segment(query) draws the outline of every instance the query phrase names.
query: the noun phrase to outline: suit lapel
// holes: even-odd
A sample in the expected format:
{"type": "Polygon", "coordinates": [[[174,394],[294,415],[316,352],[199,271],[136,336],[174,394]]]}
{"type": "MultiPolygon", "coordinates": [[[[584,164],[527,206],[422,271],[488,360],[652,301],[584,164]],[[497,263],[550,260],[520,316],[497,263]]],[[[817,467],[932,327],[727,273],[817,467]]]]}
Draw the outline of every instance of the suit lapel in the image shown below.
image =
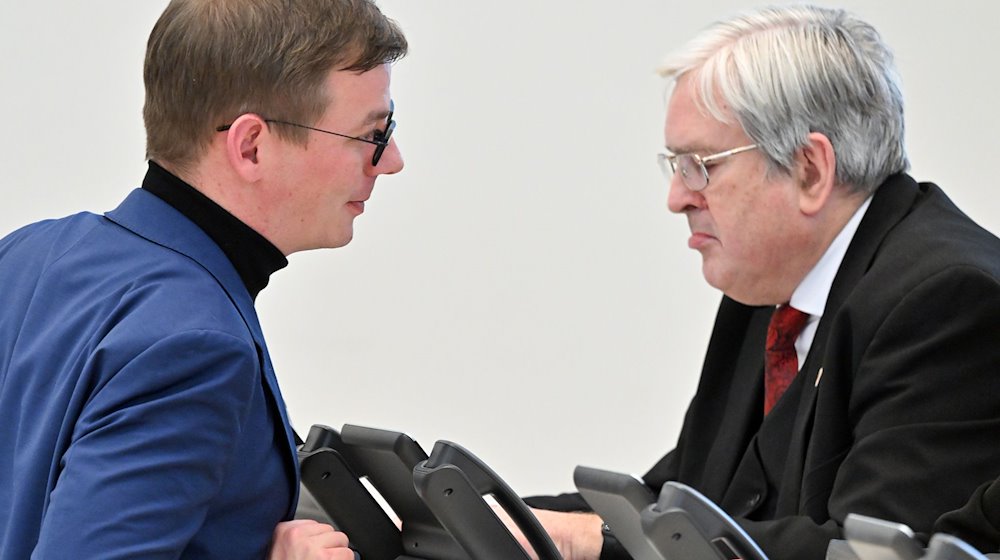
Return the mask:
{"type": "Polygon", "coordinates": [[[878,189],[850,244],[834,280],[817,334],[817,339],[825,340],[830,322],[862,277],[870,267],[878,250],[889,231],[909,213],[919,193],[919,188],[916,182],[906,174],[900,174],[890,178],[878,189]]]}
{"type": "Polygon", "coordinates": [[[823,385],[824,360],[831,327],[840,308],[867,271],[887,234],[910,210],[919,191],[917,183],[907,175],[899,174],[890,178],[878,189],[850,244],[833,282],[824,311],[808,354],[796,381],[801,384],[802,391],[796,416],[794,431],[789,444],[789,454],[782,482],[778,511],[798,511],[805,477],[812,465],[809,455],[810,439],[818,392],[823,385]]]}
{"type": "Polygon", "coordinates": [[[878,189],[850,244],[833,282],[823,314],[800,376],[803,377],[804,392],[799,411],[799,421],[812,414],[815,397],[821,381],[820,374],[831,327],[841,307],[870,267],[881,244],[888,233],[910,210],[918,193],[918,186],[908,175],[900,174],[890,178],[878,189]]]}
{"type": "Polygon", "coordinates": [[[213,240],[192,222],[171,206],[146,190],[135,189],[116,209],[105,214],[108,219],[150,241],[191,258],[209,272],[225,291],[242,317],[262,355],[265,385],[276,405],[288,447],[286,458],[294,463],[290,472],[295,473],[296,481],[295,487],[296,497],[292,504],[297,503],[298,479],[297,456],[291,427],[253,303],[245,286],[232,264],[213,240]]]}
{"type": "MultiPolygon", "coordinates": [[[[727,298],[723,299],[704,369],[705,374],[712,372],[710,379],[714,380],[713,384],[699,388],[699,393],[705,394],[710,402],[722,395],[726,395],[725,414],[703,464],[695,466],[699,472],[707,471],[703,465],[711,465],[711,475],[704,476],[701,485],[705,494],[722,500],[744,455],[732,451],[738,449],[746,449],[759,429],[763,415],[763,372],[765,336],[771,309],[745,306],[727,298]]],[[[708,407],[718,408],[717,403],[707,402],[708,407]]]]}

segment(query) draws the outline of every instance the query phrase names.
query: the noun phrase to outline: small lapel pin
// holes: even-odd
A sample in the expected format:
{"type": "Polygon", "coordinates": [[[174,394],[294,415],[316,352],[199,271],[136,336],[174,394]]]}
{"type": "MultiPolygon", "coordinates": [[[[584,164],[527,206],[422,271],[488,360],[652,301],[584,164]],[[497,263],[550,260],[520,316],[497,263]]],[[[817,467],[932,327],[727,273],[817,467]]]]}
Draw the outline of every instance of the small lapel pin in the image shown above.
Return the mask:
{"type": "Polygon", "coordinates": [[[814,387],[818,387],[818,386],[823,375],[824,369],[821,367],[818,372],[817,375],[815,382],[814,387]]]}

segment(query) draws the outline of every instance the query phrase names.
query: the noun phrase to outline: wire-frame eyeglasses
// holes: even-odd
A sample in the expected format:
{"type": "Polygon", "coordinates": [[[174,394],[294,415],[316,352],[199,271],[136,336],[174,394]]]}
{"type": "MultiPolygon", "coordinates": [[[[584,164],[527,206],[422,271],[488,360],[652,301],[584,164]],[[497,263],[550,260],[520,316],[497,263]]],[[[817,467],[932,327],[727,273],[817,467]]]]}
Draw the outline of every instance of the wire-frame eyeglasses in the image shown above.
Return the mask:
{"type": "MultiPolygon", "coordinates": [[[[332,135],[375,145],[375,150],[371,161],[373,166],[377,166],[385,149],[388,145],[392,134],[397,123],[393,120],[394,108],[394,102],[390,100],[389,112],[386,118],[386,124],[384,130],[375,130],[371,138],[358,137],[322,129],[311,126],[275,119],[264,118],[264,121],[268,123],[297,127],[332,135]]],[[[231,126],[231,124],[216,127],[216,131],[220,132],[228,130],[231,126]]]]}
{"type": "Polygon", "coordinates": [[[658,163],[665,177],[670,181],[672,175],[679,172],[686,187],[693,191],[700,191],[706,188],[709,182],[709,175],[706,165],[737,154],[758,148],[757,144],[752,144],[709,155],[703,157],[693,153],[675,154],[663,149],[657,154],[658,163]]]}

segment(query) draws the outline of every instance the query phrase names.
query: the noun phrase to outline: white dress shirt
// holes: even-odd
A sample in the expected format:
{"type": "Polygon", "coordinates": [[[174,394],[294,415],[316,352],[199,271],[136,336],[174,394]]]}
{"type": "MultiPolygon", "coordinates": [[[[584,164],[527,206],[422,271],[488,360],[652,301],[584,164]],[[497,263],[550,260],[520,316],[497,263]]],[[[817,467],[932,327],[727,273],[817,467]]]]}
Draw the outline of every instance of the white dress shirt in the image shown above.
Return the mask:
{"type": "Polygon", "coordinates": [[[832,284],[850,243],[871,201],[870,196],[856,211],[838,234],[817,263],[807,274],[794,291],[789,302],[791,306],[810,315],[805,327],[795,342],[798,366],[801,369],[815,336],[818,324],[823,314],[832,284]]]}

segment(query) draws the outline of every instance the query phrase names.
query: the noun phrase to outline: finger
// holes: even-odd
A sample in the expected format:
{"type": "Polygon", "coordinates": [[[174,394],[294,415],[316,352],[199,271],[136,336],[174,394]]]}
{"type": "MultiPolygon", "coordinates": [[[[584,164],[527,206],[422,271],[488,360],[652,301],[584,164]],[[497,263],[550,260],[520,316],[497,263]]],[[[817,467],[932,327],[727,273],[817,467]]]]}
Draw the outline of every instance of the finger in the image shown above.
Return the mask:
{"type": "Polygon", "coordinates": [[[276,537],[280,535],[290,535],[299,538],[303,538],[325,533],[337,531],[332,526],[308,519],[301,519],[278,523],[275,529],[274,534],[276,537]]]}
{"type": "Polygon", "coordinates": [[[334,549],[329,549],[328,560],[355,560],[361,557],[353,550],[348,548],[338,548],[334,549]]]}
{"type": "Polygon", "coordinates": [[[334,530],[331,526],[329,531],[314,534],[310,536],[311,542],[320,547],[329,549],[338,548],[346,548],[349,543],[348,537],[345,533],[334,530]]]}

